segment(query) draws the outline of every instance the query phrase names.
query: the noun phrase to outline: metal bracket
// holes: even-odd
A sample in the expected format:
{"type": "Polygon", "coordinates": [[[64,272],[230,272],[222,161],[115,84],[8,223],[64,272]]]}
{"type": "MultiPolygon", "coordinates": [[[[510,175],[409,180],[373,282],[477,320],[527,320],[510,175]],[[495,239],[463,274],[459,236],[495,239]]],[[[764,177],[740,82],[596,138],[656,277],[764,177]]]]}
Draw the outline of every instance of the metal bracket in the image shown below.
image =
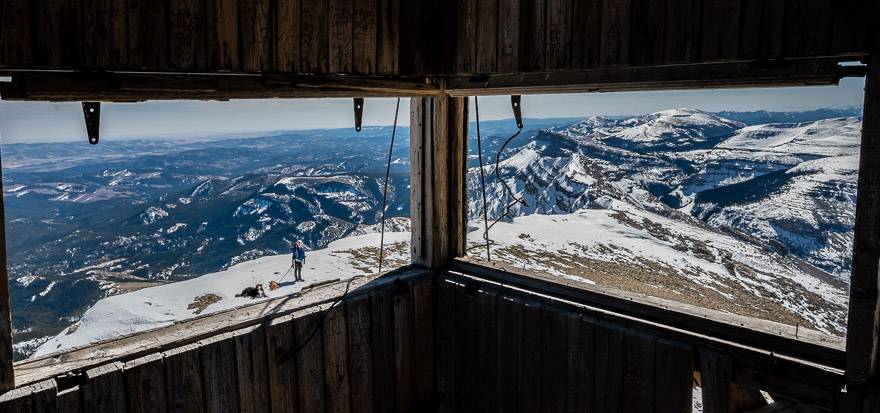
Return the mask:
{"type": "Polygon", "coordinates": [[[88,140],[90,144],[94,145],[98,144],[100,136],[99,134],[101,102],[82,102],[82,108],[88,136],[88,140]]]}
{"type": "Polygon", "coordinates": [[[362,123],[364,103],[364,98],[353,98],[354,108],[355,128],[356,132],[360,132],[362,128],[362,123]]]}
{"type": "Polygon", "coordinates": [[[519,129],[523,129],[523,125],[521,109],[521,95],[511,95],[511,104],[516,124],[519,129]]]}

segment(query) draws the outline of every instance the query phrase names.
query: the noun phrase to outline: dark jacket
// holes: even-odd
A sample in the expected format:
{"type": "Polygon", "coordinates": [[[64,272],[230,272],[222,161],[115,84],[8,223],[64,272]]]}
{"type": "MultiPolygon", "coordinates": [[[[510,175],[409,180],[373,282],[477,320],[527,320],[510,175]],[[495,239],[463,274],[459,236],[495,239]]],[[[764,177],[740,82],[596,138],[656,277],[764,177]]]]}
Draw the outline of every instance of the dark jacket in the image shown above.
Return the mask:
{"type": "Polygon", "coordinates": [[[299,261],[304,262],[305,258],[305,247],[296,247],[295,244],[292,248],[291,246],[291,251],[294,260],[298,260],[299,261]]]}

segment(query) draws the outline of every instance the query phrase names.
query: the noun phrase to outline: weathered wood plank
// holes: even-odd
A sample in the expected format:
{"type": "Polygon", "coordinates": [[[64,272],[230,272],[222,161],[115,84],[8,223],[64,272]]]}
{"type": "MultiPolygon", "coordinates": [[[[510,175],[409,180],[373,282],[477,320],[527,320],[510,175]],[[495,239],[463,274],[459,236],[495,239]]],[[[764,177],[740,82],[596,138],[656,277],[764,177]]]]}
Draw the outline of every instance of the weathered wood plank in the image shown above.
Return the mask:
{"type": "Polygon", "coordinates": [[[478,291],[467,287],[455,289],[454,318],[455,316],[455,360],[456,365],[455,374],[455,411],[465,411],[474,408],[482,395],[478,385],[476,372],[473,367],[477,365],[480,355],[474,350],[477,346],[477,318],[478,314],[477,297],[478,291]]]}
{"type": "Polygon", "coordinates": [[[82,392],[79,385],[74,387],[58,392],[56,400],[57,412],[60,413],[82,413],[82,392]]]}
{"type": "Polygon", "coordinates": [[[738,56],[739,24],[740,18],[739,11],[741,2],[737,0],[703,0],[701,58],[705,61],[733,60],[738,56]]]}
{"type": "Polygon", "coordinates": [[[766,59],[779,57],[783,53],[782,42],[784,26],[785,0],[741,0],[740,17],[739,58],[761,58],[766,59]]]}
{"type": "Polygon", "coordinates": [[[725,413],[729,411],[730,401],[731,375],[731,361],[730,357],[720,352],[706,348],[700,348],[699,353],[701,386],[703,398],[703,408],[705,413],[725,413]]]}
{"type": "Polygon", "coordinates": [[[863,8],[864,0],[839,0],[834,2],[833,23],[833,30],[831,44],[831,53],[850,53],[854,51],[860,51],[867,50],[867,22],[868,16],[876,15],[876,11],[871,11],[865,12],[863,8]]]}
{"type": "Polygon", "coordinates": [[[693,346],[683,342],[662,338],[656,341],[655,405],[655,411],[675,413],[684,413],[691,412],[693,405],[693,346]]]}
{"type": "Polygon", "coordinates": [[[57,412],[57,388],[55,380],[51,379],[27,386],[20,387],[0,395],[0,411],[11,413],[40,413],[57,412]]]}
{"type": "Polygon", "coordinates": [[[602,47],[602,0],[579,0],[574,2],[572,12],[571,65],[573,69],[584,69],[598,66],[600,51],[602,47]]]}
{"type": "Polygon", "coordinates": [[[86,378],[86,383],[83,388],[83,411],[99,413],[106,412],[121,412],[126,410],[127,404],[125,384],[123,373],[123,364],[118,362],[112,363],[87,370],[85,374],[86,378]]]}
{"type": "Polygon", "coordinates": [[[239,411],[238,388],[238,374],[236,370],[237,365],[235,357],[235,333],[225,333],[200,342],[199,353],[206,411],[210,413],[239,411]]]}
{"type": "Polygon", "coordinates": [[[190,344],[163,353],[164,358],[167,405],[168,411],[175,412],[204,412],[204,389],[200,370],[200,361],[198,351],[198,344],[190,344]]]}
{"type": "Polygon", "coordinates": [[[829,54],[833,32],[833,0],[786,0],[785,5],[785,15],[783,48],[784,53],[799,57],[814,56],[823,56],[829,54]]]}
{"type": "Polygon", "coordinates": [[[324,314],[320,312],[316,312],[294,319],[294,343],[299,350],[294,357],[296,364],[296,381],[298,400],[297,411],[319,413],[325,411],[324,400],[323,346],[321,330],[324,314]]]}
{"type": "Polygon", "coordinates": [[[240,44],[239,50],[240,58],[240,66],[243,71],[250,72],[260,72],[272,70],[273,18],[272,0],[239,0],[238,18],[239,16],[240,44]]]}
{"type": "Polygon", "coordinates": [[[666,63],[690,62],[696,60],[700,57],[701,21],[702,13],[701,8],[702,0],[680,0],[667,2],[666,35],[666,63]]]}
{"type": "Polygon", "coordinates": [[[456,38],[456,46],[455,65],[457,74],[471,74],[475,72],[476,66],[476,49],[477,29],[476,12],[477,2],[474,0],[455,0],[456,20],[456,28],[455,32],[456,38]]]}
{"type": "Polygon", "coordinates": [[[497,55],[499,24],[499,0],[480,0],[472,3],[476,3],[474,8],[476,12],[471,18],[475,27],[475,36],[472,41],[476,41],[476,50],[475,65],[474,69],[476,73],[488,73],[497,71],[497,55]]]}
{"type": "Polygon", "coordinates": [[[430,14],[431,3],[419,1],[402,1],[399,5],[400,9],[399,14],[400,25],[399,48],[399,73],[425,73],[430,46],[428,38],[442,23],[436,18],[430,14]]]}
{"type": "Polygon", "coordinates": [[[401,0],[377,0],[378,10],[378,43],[377,73],[383,75],[391,75],[398,74],[399,68],[400,23],[399,16],[401,0]]]}
{"type": "Polygon", "coordinates": [[[29,24],[22,24],[22,22],[28,22],[32,21],[32,4],[30,0],[5,0],[3,3],[3,26],[2,28],[4,41],[3,48],[5,51],[5,63],[11,66],[18,65],[25,66],[32,65],[34,60],[33,52],[35,43],[33,34],[29,24]]]}
{"type": "Polygon", "coordinates": [[[410,244],[411,252],[411,261],[415,264],[425,265],[427,261],[426,218],[426,205],[423,199],[426,193],[425,189],[426,159],[425,152],[429,137],[427,128],[430,124],[425,110],[429,109],[427,104],[428,98],[415,97],[411,99],[410,108],[410,170],[411,240],[410,244]]]}
{"type": "Polygon", "coordinates": [[[504,351],[498,351],[496,392],[499,402],[499,411],[511,412],[520,410],[519,399],[521,391],[519,381],[523,341],[523,326],[524,320],[523,315],[524,307],[522,298],[515,296],[503,295],[498,298],[497,323],[497,338],[496,347],[504,351]]]}
{"type": "Polygon", "coordinates": [[[596,321],[589,317],[582,316],[576,313],[566,313],[567,325],[567,412],[574,412],[591,410],[594,405],[594,379],[595,375],[594,364],[594,328],[596,321]]]}
{"type": "Polygon", "coordinates": [[[126,54],[128,66],[133,68],[154,69],[162,70],[168,68],[169,26],[169,18],[168,14],[169,4],[164,2],[154,2],[146,0],[128,0],[127,5],[127,47],[126,54]]]}
{"type": "Polygon", "coordinates": [[[281,357],[294,349],[295,345],[292,317],[288,316],[274,319],[266,328],[268,379],[271,412],[275,413],[295,411],[296,407],[296,366],[293,358],[281,363],[281,357]]]}
{"type": "Polygon", "coordinates": [[[634,65],[649,65],[662,63],[665,58],[666,31],[669,29],[667,23],[667,0],[633,0],[630,40],[630,62],[634,65]]]}
{"type": "Polygon", "coordinates": [[[258,413],[270,411],[270,392],[268,381],[267,348],[265,327],[261,326],[242,334],[237,334],[234,339],[236,370],[238,377],[238,395],[240,411],[244,413],[258,413]]]}
{"type": "Polygon", "coordinates": [[[370,308],[368,295],[365,294],[346,299],[348,338],[349,371],[350,376],[351,412],[373,412],[372,399],[373,395],[372,378],[372,357],[370,308]]]}
{"type": "Polygon", "coordinates": [[[567,408],[567,370],[568,366],[567,335],[567,314],[557,307],[548,305],[543,307],[541,315],[541,328],[539,332],[541,339],[541,347],[540,352],[542,356],[541,371],[541,398],[542,410],[546,412],[564,412],[567,408]]]}
{"type": "Polygon", "coordinates": [[[498,352],[506,350],[506,346],[499,349],[498,340],[497,316],[498,312],[498,293],[491,290],[480,291],[476,299],[477,310],[475,314],[476,320],[476,344],[471,350],[477,353],[477,362],[473,367],[473,373],[476,377],[476,387],[479,394],[476,399],[477,403],[473,407],[478,411],[488,412],[499,410],[500,400],[494,384],[498,379],[498,352]]]}
{"type": "Polygon", "coordinates": [[[128,407],[127,411],[136,413],[163,412],[167,410],[166,397],[165,371],[163,361],[163,357],[160,352],[124,363],[124,375],[128,407]]]}
{"type": "Polygon", "coordinates": [[[469,112],[468,107],[469,99],[465,97],[456,97],[449,100],[452,105],[449,115],[450,126],[448,126],[449,140],[448,144],[450,161],[449,166],[449,191],[450,195],[449,206],[449,245],[448,257],[443,257],[444,265],[449,258],[466,256],[467,234],[469,230],[467,221],[468,201],[467,175],[468,171],[468,134],[469,112]]]}
{"type": "Polygon", "coordinates": [[[869,60],[865,86],[857,200],[854,233],[854,251],[850,291],[850,301],[848,322],[846,376],[850,384],[863,384],[875,377],[880,349],[880,306],[878,304],[878,259],[880,259],[880,158],[874,155],[880,152],[880,55],[874,53],[869,60]]]}
{"type": "Polygon", "coordinates": [[[62,18],[62,7],[66,2],[58,0],[31,0],[32,7],[40,13],[39,17],[33,19],[33,64],[43,66],[49,65],[58,66],[61,61],[61,55],[62,49],[61,45],[60,28],[64,20],[74,20],[62,18]]]}
{"type": "Polygon", "coordinates": [[[238,0],[206,0],[206,43],[208,67],[214,70],[227,70],[234,71],[239,69],[238,44],[239,33],[238,20],[238,0]]]}
{"type": "Polygon", "coordinates": [[[655,411],[655,344],[657,337],[649,332],[635,329],[628,329],[625,335],[626,350],[623,372],[623,411],[630,412],[643,412],[650,413],[655,411]]]}
{"type": "Polygon", "coordinates": [[[403,291],[396,292],[392,298],[393,311],[394,357],[394,366],[396,389],[396,404],[398,412],[405,412],[414,411],[414,379],[415,373],[413,364],[415,357],[413,344],[414,338],[414,310],[411,292],[408,284],[403,291]]]}
{"type": "Polygon", "coordinates": [[[547,38],[546,61],[546,69],[567,69],[571,68],[572,34],[572,22],[573,0],[547,0],[547,27],[546,34],[547,38]]]}
{"type": "Polygon", "coordinates": [[[375,73],[378,53],[377,40],[377,31],[378,17],[376,14],[376,5],[377,0],[355,0],[353,11],[353,19],[354,23],[352,47],[353,47],[353,63],[352,68],[354,73],[363,75],[375,73]]]}
{"type": "Polygon", "coordinates": [[[329,310],[322,327],[323,359],[324,382],[326,403],[325,409],[329,412],[338,412],[342,413],[350,411],[349,368],[348,329],[344,305],[338,305],[329,310]]]}
{"type": "Polygon", "coordinates": [[[413,349],[414,353],[413,366],[414,372],[413,393],[414,401],[426,404],[414,406],[416,410],[428,408],[434,406],[435,396],[434,384],[435,380],[435,328],[434,305],[434,279],[424,279],[416,281],[411,284],[413,307],[413,320],[414,326],[413,349]]]}
{"type": "Polygon", "coordinates": [[[628,63],[630,41],[629,37],[630,33],[631,11],[631,0],[603,0],[601,30],[600,39],[600,52],[599,65],[608,67],[624,65],[628,63]]]}
{"type": "Polygon", "coordinates": [[[387,288],[370,290],[371,350],[372,348],[373,410],[377,412],[387,412],[394,411],[396,403],[394,368],[394,344],[392,310],[392,304],[390,293],[387,288]]]}
{"type": "Polygon", "coordinates": [[[440,280],[437,284],[437,307],[436,358],[437,362],[436,387],[438,406],[438,411],[445,412],[455,412],[456,386],[456,325],[458,321],[456,317],[456,302],[455,298],[457,286],[449,282],[440,280]]]}
{"type": "Polygon", "coordinates": [[[498,72],[507,73],[516,71],[519,67],[520,23],[520,0],[498,0],[498,8],[497,17],[499,24],[497,24],[497,68],[498,72]]]}
{"type": "Polygon", "coordinates": [[[301,10],[302,14],[301,23],[301,37],[300,39],[302,71],[306,73],[327,73],[329,65],[329,54],[327,16],[327,0],[310,0],[301,3],[301,10]]]}
{"type": "MultiPolygon", "coordinates": [[[[16,372],[14,367],[13,350],[13,340],[11,318],[11,308],[9,298],[9,277],[5,235],[5,206],[1,195],[0,198],[0,394],[16,387],[16,372]]],[[[0,193],[3,193],[2,167],[0,167],[0,193]]],[[[1,8],[4,3],[0,3],[1,8]]],[[[4,30],[0,26],[0,31],[4,30]]],[[[19,385],[23,384],[20,380],[19,385]]]]}
{"type": "Polygon", "coordinates": [[[116,68],[124,66],[126,62],[126,7],[125,0],[82,0],[83,16],[83,40],[81,45],[82,59],[81,63],[88,67],[116,68]]]}
{"type": "Polygon", "coordinates": [[[601,412],[610,412],[621,411],[623,391],[623,369],[620,367],[624,365],[624,330],[615,324],[600,322],[596,325],[595,334],[595,368],[594,411],[601,412]]]}
{"type": "Polygon", "coordinates": [[[532,71],[541,70],[546,67],[547,14],[546,5],[546,0],[520,0],[521,9],[520,20],[520,46],[519,67],[521,71],[532,71]]]}
{"type": "Polygon", "coordinates": [[[301,72],[301,66],[300,62],[301,52],[301,17],[300,6],[301,0],[287,0],[276,2],[275,26],[275,36],[273,58],[274,56],[274,67],[275,71],[301,72]]]}
{"type": "Polygon", "coordinates": [[[205,40],[205,16],[203,0],[176,0],[170,2],[169,19],[169,60],[170,66],[175,69],[188,70],[202,70],[206,68],[205,40]]]}
{"type": "Polygon", "coordinates": [[[532,300],[526,300],[523,304],[523,339],[522,350],[520,354],[518,378],[520,392],[519,397],[520,411],[543,411],[542,396],[542,380],[543,376],[542,359],[542,322],[542,304],[532,300]]]}
{"type": "Polygon", "coordinates": [[[346,74],[353,73],[354,53],[353,45],[354,39],[354,8],[355,0],[328,0],[328,37],[329,59],[328,71],[331,73],[339,73],[346,74]]]}
{"type": "Polygon", "coordinates": [[[430,179],[430,188],[426,194],[425,205],[429,206],[428,215],[426,219],[426,225],[429,229],[430,240],[426,249],[430,258],[428,266],[432,268],[438,268],[444,265],[450,257],[451,248],[450,229],[453,224],[450,221],[450,209],[452,200],[450,196],[454,193],[450,186],[450,161],[453,156],[450,152],[452,141],[457,138],[452,135],[457,129],[453,123],[454,99],[444,95],[436,98],[429,98],[432,109],[431,113],[430,150],[426,151],[426,179],[430,179]]]}

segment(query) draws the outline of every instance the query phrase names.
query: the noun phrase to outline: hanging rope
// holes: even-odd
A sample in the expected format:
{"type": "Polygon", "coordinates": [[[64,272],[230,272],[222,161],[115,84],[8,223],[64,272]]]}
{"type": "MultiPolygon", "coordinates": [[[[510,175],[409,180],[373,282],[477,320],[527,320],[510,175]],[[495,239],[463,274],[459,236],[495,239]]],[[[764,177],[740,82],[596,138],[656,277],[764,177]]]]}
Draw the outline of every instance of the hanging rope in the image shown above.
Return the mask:
{"type": "MultiPolygon", "coordinates": [[[[336,298],[328,308],[324,310],[322,315],[319,321],[312,330],[300,344],[288,351],[282,354],[279,358],[278,365],[283,364],[298,354],[307,346],[320,330],[325,321],[330,310],[338,305],[347,296],[350,291],[351,284],[357,279],[365,277],[362,275],[351,277],[347,282],[344,291],[340,296],[336,298]]],[[[379,273],[381,273],[383,263],[384,245],[385,212],[387,200],[387,191],[390,174],[390,170],[397,125],[398,121],[400,98],[397,99],[388,158],[386,170],[386,175],[383,190],[382,215],[381,219],[379,265],[379,273]]]]}
{"type": "Polygon", "coordinates": [[[385,223],[387,196],[388,184],[390,177],[390,172],[397,124],[399,111],[400,98],[397,98],[397,100],[390,144],[386,169],[386,173],[383,190],[382,213],[380,231],[379,272],[380,274],[382,272],[384,253],[384,241],[385,223]]]}
{"type": "Polygon", "coordinates": [[[488,236],[489,230],[488,217],[487,208],[488,210],[485,176],[481,138],[480,121],[479,112],[478,97],[474,96],[476,124],[477,136],[478,156],[480,172],[481,189],[483,205],[482,205],[484,225],[485,229],[483,235],[486,250],[487,260],[491,262],[490,249],[490,245],[491,241],[488,236]]]}
{"type": "Polygon", "coordinates": [[[484,166],[482,156],[480,122],[479,110],[477,98],[475,96],[475,115],[476,119],[478,155],[480,171],[482,197],[483,199],[483,217],[485,230],[483,234],[484,244],[479,244],[469,247],[468,250],[485,246],[488,261],[491,261],[490,254],[490,245],[494,245],[495,241],[489,238],[489,231],[498,223],[507,217],[511,215],[513,207],[518,204],[527,205],[524,199],[516,196],[513,190],[504,179],[500,175],[501,170],[500,165],[503,153],[512,140],[519,136],[523,129],[523,125],[517,125],[518,130],[505,141],[496,155],[495,168],[496,179],[501,182],[506,192],[512,200],[504,206],[502,213],[493,221],[491,225],[488,222],[487,201],[484,166]]]}

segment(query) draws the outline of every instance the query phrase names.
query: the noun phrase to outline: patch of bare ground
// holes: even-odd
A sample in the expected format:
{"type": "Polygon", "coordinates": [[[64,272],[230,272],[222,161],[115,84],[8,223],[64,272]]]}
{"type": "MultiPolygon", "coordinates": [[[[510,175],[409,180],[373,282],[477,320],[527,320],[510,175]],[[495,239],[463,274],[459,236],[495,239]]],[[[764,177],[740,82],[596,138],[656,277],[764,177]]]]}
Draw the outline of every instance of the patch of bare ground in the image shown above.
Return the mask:
{"type": "Polygon", "coordinates": [[[187,306],[188,309],[195,309],[194,314],[198,315],[202,313],[207,307],[213,304],[222,300],[222,297],[212,293],[208,293],[194,298],[194,301],[187,306]]]}
{"type": "MultiPolygon", "coordinates": [[[[368,274],[372,274],[378,270],[379,260],[379,248],[370,246],[340,251],[339,253],[352,255],[349,261],[353,268],[368,274]]],[[[385,246],[383,265],[383,270],[389,270],[410,264],[409,257],[409,242],[397,242],[385,246]]]]}
{"type": "Polygon", "coordinates": [[[154,281],[135,281],[117,282],[113,284],[113,289],[121,293],[128,293],[136,291],[141,289],[146,288],[163,285],[169,282],[165,281],[154,281]]]}
{"type": "MultiPolygon", "coordinates": [[[[496,249],[492,253],[500,262],[526,263],[527,269],[553,276],[559,273],[591,280],[598,285],[646,295],[730,313],[816,329],[813,323],[771,298],[771,292],[756,282],[747,287],[733,279],[711,275],[711,287],[690,279],[706,274],[698,273],[696,269],[677,269],[664,264],[641,259],[602,260],[564,251],[547,252],[538,250],[529,250],[517,244],[496,249]]],[[[840,313],[838,317],[845,317],[845,312],[833,306],[816,294],[808,291],[798,284],[788,279],[777,279],[776,286],[780,291],[784,291],[788,298],[809,309],[840,313]]],[[[726,266],[731,273],[739,272],[744,275],[752,269],[730,262],[726,266]]],[[[614,251],[619,254],[629,256],[634,255],[614,246],[600,245],[598,250],[606,252],[614,251]]],[[[582,249],[586,247],[571,244],[582,249]]],[[[842,331],[832,331],[842,335],[842,331]]]]}

